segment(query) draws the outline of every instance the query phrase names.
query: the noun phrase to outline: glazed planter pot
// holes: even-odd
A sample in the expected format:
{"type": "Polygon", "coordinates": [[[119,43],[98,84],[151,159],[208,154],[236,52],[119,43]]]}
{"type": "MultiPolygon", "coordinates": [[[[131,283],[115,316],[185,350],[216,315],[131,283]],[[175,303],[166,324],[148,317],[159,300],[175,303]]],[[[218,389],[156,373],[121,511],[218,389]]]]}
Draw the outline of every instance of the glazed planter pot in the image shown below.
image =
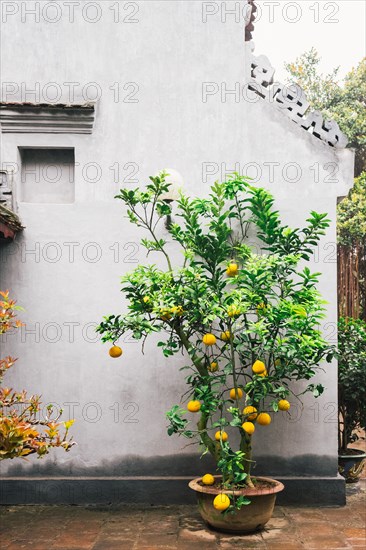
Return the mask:
{"type": "Polygon", "coordinates": [[[360,477],[364,467],[366,458],[366,453],[358,449],[349,448],[345,454],[339,454],[338,461],[338,469],[340,474],[345,478],[347,483],[354,483],[358,481],[360,477]]]}
{"type": "MultiPolygon", "coordinates": [[[[277,493],[284,489],[284,485],[280,482],[271,478],[259,477],[254,478],[259,482],[259,487],[253,488],[245,488],[233,491],[227,490],[222,490],[214,486],[207,486],[203,485],[200,478],[196,478],[189,483],[189,487],[195,491],[197,496],[199,510],[202,517],[208,525],[217,530],[232,533],[243,534],[253,532],[262,529],[272,516],[277,493]],[[251,503],[244,506],[234,514],[224,514],[214,508],[213,503],[214,497],[222,493],[239,497],[245,495],[250,499],[251,503]]],[[[214,476],[216,481],[220,481],[223,476],[214,476]]]]}

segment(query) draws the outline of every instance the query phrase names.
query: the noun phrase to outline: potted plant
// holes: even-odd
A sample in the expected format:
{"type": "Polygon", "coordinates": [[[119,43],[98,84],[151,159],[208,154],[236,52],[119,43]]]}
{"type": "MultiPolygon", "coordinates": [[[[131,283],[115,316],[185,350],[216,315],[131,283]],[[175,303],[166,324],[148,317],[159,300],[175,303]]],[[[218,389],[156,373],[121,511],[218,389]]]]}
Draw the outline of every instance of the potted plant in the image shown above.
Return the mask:
{"type": "Polygon", "coordinates": [[[345,477],[347,482],[357,482],[362,472],[366,457],[366,453],[359,449],[348,446],[365,436],[366,424],[366,323],[360,319],[346,318],[340,318],[338,325],[338,401],[339,423],[339,473],[345,477]]]}
{"type": "Polygon", "coordinates": [[[273,208],[274,200],[269,191],[251,186],[246,178],[234,173],[226,182],[214,184],[207,198],[190,198],[181,194],[174,217],[181,222],[167,224],[170,237],[182,251],[182,265],[175,267],[168,251],[172,249],[159,231],[159,221],[172,214],[172,204],[167,199],[169,186],[165,172],[151,179],[145,189],[121,189],[116,198],[126,206],[129,221],[150,234],[140,241],[149,254],[160,253],[165,266],[141,265],[123,277],[122,289],[129,303],[127,314],[105,316],[98,329],[104,342],[114,342],[109,354],[116,358],[123,353],[116,341],[127,331],[132,331],[134,339],[143,340],[151,333],[159,333],[162,339],[157,343],[166,358],[183,351],[187,361],[183,369],[188,390],[180,404],[175,404],[167,414],[169,435],[176,434],[197,441],[204,453],[210,453],[216,462],[219,475],[207,474],[192,481],[189,486],[196,491],[202,516],[211,526],[228,531],[247,532],[260,528],[270,519],[277,494],[284,486],[276,480],[252,476],[252,438],[256,431],[269,430],[273,414],[288,414],[293,393],[291,381],[304,381],[300,394],[310,391],[317,397],[323,390],[322,385],[308,384],[324,359],[331,360],[332,350],[319,331],[324,304],[316,288],[319,274],[298,265],[307,260],[329,223],[326,214],[311,213],[305,229],[293,229],[281,223],[279,213],[273,208]],[[256,247],[249,242],[256,238],[262,243],[262,253],[256,253],[256,247]]]}

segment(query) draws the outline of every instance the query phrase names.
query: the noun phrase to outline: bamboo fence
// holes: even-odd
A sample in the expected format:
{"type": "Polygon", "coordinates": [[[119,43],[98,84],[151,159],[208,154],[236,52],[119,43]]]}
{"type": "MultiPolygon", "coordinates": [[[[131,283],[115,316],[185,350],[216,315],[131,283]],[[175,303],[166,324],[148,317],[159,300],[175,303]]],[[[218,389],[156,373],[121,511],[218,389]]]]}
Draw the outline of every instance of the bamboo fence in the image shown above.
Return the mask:
{"type": "Polygon", "coordinates": [[[366,321],[366,243],[351,246],[343,245],[338,245],[338,304],[339,316],[356,318],[360,318],[366,321]]]}

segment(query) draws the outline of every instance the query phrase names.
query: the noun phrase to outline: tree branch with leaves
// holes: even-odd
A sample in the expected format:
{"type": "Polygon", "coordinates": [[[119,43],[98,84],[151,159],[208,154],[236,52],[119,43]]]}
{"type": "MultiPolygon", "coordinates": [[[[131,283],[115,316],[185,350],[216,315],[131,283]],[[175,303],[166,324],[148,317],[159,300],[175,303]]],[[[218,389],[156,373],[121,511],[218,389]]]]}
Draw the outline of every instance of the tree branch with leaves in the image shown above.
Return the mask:
{"type": "MultiPolygon", "coordinates": [[[[122,189],[116,197],[122,202],[132,223],[148,231],[153,239],[142,242],[148,253],[162,253],[167,262],[167,271],[154,264],[139,266],[122,278],[122,290],[128,301],[128,311],[124,314],[106,316],[97,329],[103,340],[115,343],[129,329],[135,339],[143,340],[153,332],[161,336],[158,346],[167,358],[183,352],[188,362],[181,370],[186,373],[187,391],[179,404],[175,404],[167,414],[169,435],[176,434],[197,441],[203,450],[212,454],[222,475],[224,487],[240,487],[254,484],[251,475],[251,440],[256,429],[264,429],[279,410],[288,411],[292,397],[299,398],[294,392],[292,381],[303,381],[300,395],[310,391],[316,397],[322,393],[323,386],[309,382],[333,357],[333,348],[323,338],[319,327],[324,315],[324,303],[316,287],[320,275],[299,264],[310,260],[314,250],[329,224],[326,214],[311,213],[304,228],[292,228],[282,223],[279,212],[274,209],[274,199],[268,191],[252,186],[247,178],[234,174],[227,181],[213,185],[207,198],[191,198],[182,194],[177,202],[175,216],[177,222],[169,226],[170,237],[182,251],[181,264],[174,266],[166,249],[167,241],[159,235],[159,221],[171,212],[171,205],[163,202],[169,186],[166,182],[166,173],[151,178],[147,191],[122,189]],[[240,445],[236,450],[231,446],[229,433],[239,431],[240,445]],[[259,255],[247,235],[254,235],[263,248],[259,255]],[[199,418],[194,429],[191,425],[196,413],[199,418]]],[[[242,506],[242,501],[233,503],[233,508],[242,506]]]]}

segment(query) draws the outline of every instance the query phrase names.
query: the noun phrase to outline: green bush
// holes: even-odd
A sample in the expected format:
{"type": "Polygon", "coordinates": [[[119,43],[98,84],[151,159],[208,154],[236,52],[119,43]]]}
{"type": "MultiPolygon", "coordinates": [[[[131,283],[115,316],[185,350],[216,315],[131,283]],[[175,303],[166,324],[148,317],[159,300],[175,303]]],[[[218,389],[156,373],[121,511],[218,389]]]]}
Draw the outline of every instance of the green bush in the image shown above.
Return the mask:
{"type": "Polygon", "coordinates": [[[339,414],[339,449],[340,453],[345,453],[348,444],[358,439],[357,430],[361,429],[366,430],[366,326],[365,321],[349,318],[340,318],[338,326],[338,392],[339,414]]]}

